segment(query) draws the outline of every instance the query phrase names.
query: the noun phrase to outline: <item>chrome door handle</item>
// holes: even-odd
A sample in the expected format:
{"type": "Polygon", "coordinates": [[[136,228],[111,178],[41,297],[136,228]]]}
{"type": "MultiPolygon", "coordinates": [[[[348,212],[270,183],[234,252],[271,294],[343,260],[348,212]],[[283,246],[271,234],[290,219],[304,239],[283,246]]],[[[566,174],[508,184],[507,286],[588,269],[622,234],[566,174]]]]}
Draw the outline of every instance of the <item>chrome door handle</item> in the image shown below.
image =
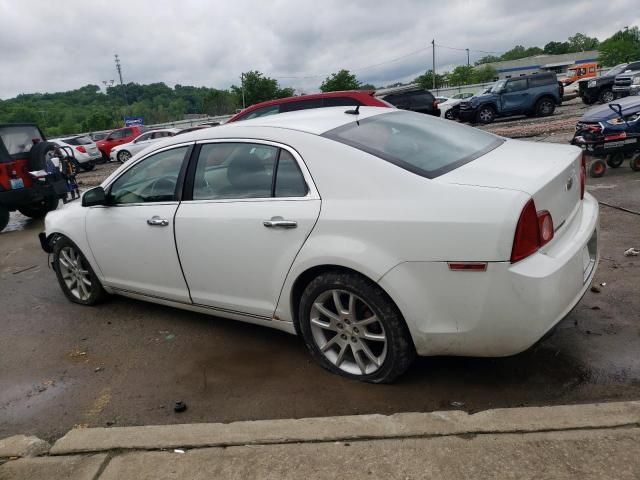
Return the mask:
{"type": "Polygon", "coordinates": [[[273,217],[272,219],[264,221],[263,224],[265,227],[272,228],[286,228],[288,229],[297,227],[297,222],[292,220],[286,220],[281,217],[273,217]]]}
{"type": "Polygon", "coordinates": [[[169,221],[158,216],[154,216],[150,219],[147,219],[147,224],[151,226],[167,226],[169,225],[169,221]]]}

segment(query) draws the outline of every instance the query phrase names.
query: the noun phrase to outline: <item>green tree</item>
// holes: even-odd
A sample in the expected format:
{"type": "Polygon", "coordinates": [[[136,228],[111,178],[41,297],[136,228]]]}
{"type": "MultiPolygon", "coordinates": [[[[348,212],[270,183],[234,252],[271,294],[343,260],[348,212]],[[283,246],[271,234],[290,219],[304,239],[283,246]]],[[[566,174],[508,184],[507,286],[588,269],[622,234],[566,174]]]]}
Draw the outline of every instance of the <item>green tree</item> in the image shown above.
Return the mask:
{"type": "Polygon", "coordinates": [[[370,83],[366,83],[359,86],[358,89],[363,90],[374,90],[378,88],[374,85],[370,83]]]}
{"type": "Polygon", "coordinates": [[[288,97],[293,95],[294,91],[290,88],[280,88],[277,80],[264,76],[260,71],[250,71],[242,74],[241,77],[242,82],[240,86],[232,85],[231,90],[237,98],[237,103],[242,106],[242,99],[244,93],[244,102],[245,106],[249,106],[258,103],[269,100],[288,97]]]}
{"type": "Polygon", "coordinates": [[[609,38],[600,44],[599,49],[600,54],[599,59],[600,64],[608,66],[613,66],[620,63],[636,60],[640,57],[640,32],[637,26],[621,31],[616,32],[613,36],[609,38]]]}
{"type": "Polygon", "coordinates": [[[322,82],[320,89],[322,92],[326,92],[348,90],[356,90],[360,88],[361,83],[354,74],[352,74],[347,70],[343,69],[336,73],[333,73],[322,82]]]}
{"type": "Polygon", "coordinates": [[[580,52],[585,51],[594,50],[598,48],[600,43],[598,39],[594,37],[589,37],[581,33],[576,33],[575,35],[568,38],[567,42],[569,46],[569,52],[580,52]]]}
{"type": "Polygon", "coordinates": [[[546,54],[552,55],[569,53],[570,49],[570,46],[568,42],[561,42],[551,41],[544,46],[543,52],[546,54]]]}
{"type": "Polygon", "coordinates": [[[463,65],[455,67],[453,71],[449,74],[448,79],[450,85],[455,86],[464,85],[474,83],[474,67],[472,66],[463,65]]]}
{"type": "Polygon", "coordinates": [[[475,65],[480,65],[488,63],[493,63],[501,61],[503,59],[499,56],[491,55],[486,55],[475,62],[475,65]]]}
{"type": "MultiPolygon", "coordinates": [[[[413,83],[417,83],[422,89],[428,90],[433,89],[433,82],[434,78],[433,74],[433,70],[427,70],[425,73],[417,77],[413,81],[413,83]]],[[[435,74],[435,83],[436,89],[442,88],[446,82],[446,76],[442,74],[435,74]]]]}
{"type": "Polygon", "coordinates": [[[484,65],[475,68],[472,75],[472,79],[473,83],[485,83],[494,81],[498,76],[498,72],[493,66],[489,65],[484,65]]]}

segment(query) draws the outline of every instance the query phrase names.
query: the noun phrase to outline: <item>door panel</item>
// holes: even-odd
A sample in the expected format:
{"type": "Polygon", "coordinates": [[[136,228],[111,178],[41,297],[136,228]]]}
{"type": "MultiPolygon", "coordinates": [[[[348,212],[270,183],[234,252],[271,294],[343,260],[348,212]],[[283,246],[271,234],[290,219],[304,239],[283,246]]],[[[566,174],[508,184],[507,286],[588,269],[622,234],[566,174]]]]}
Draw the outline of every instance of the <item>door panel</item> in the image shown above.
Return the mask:
{"type": "Polygon", "coordinates": [[[282,285],[293,261],[316,222],[320,209],[320,199],[308,199],[282,200],[272,198],[240,201],[206,201],[182,202],[176,216],[176,241],[181,262],[194,303],[267,317],[272,317],[282,285]],[[277,219],[296,221],[296,228],[266,227],[263,222],[277,219]]]}
{"type": "Polygon", "coordinates": [[[104,276],[104,280],[106,285],[183,302],[190,302],[187,286],[184,280],[176,252],[173,230],[173,220],[178,204],[174,202],[167,204],[151,203],[104,207],[91,207],[87,217],[86,226],[89,243],[95,259],[104,276]],[[167,220],[168,225],[149,225],[146,221],[155,218],[167,220]]]}

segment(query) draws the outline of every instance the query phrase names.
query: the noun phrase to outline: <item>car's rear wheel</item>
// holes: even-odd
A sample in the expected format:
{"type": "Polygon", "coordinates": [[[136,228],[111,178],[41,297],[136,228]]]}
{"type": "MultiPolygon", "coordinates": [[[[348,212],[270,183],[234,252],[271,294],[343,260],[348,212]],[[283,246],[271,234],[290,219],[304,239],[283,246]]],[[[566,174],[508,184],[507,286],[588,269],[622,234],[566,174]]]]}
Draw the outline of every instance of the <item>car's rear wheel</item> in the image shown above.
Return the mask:
{"type": "Polygon", "coordinates": [[[58,205],[59,201],[58,197],[54,196],[50,196],[45,198],[39,202],[29,205],[25,205],[18,208],[19,212],[28,217],[33,218],[43,218],[47,213],[56,209],[58,205]]]}
{"type": "Polygon", "coordinates": [[[446,111],[444,115],[445,119],[452,120],[456,119],[455,118],[455,117],[452,110],[450,109],[446,111]]]}
{"type": "Polygon", "coordinates": [[[85,171],[92,171],[95,167],[95,163],[93,162],[86,162],[88,163],[80,164],[81,168],[85,171]]]}
{"type": "Polygon", "coordinates": [[[601,159],[596,159],[592,161],[589,167],[589,172],[590,176],[594,178],[598,178],[602,177],[605,173],[607,168],[605,161],[601,159]]]}
{"type": "Polygon", "coordinates": [[[542,98],[537,102],[536,107],[536,112],[537,116],[543,117],[552,115],[555,110],[555,104],[553,100],[549,98],[542,98]]]}
{"type": "Polygon", "coordinates": [[[617,154],[612,154],[607,156],[606,161],[607,165],[612,168],[616,168],[620,167],[623,163],[625,158],[623,153],[615,153],[617,154]]]}
{"type": "Polygon", "coordinates": [[[478,123],[485,124],[489,124],[493,122],[495,118],[495,111],[493,107],[489,106],[482,106],[477,113],[476,119],[478,123]]]}
{"type": "Polygon", "coordinates": [[[299,307],[299,329],[312,356],[320,365],[332,372],[347,377],[373,383],[390,383],[407,370],[415,356],[415,350],[407,327],[398,309],[388,297],[376,284],[355,273],[330,272],[319,276],[306,287],[302,295],[299,307]]]}
{"type": "Polygon", "coordinates": [[[85,305],[93,305],[103,300],[107,295],[89,263],[78,247],[72,241],[65,237],[61,237],[55,242],[53,250],[53,265],[58,281],[63,292],[68,299],[73,302],[85,305]]]}
{"type": "Polygon", "coordinates": [[[634,171],[640,171],[640,153],[637,154],[630,158],[629,165],[630,163],[630,168],[634,171]]]}
{"type": "Polygon", "coordinates": [[[9,210],[5,207],[4,206],[0,206],[0,231],[2,231],[7,225],[9,221],[10,214],[9,210]]]}
{"type": "Polygon", "coordinates": [[[117,158],[120,163],[124,163],[130,159],[132,157],[131,156],[130,152],[126,150],[123,150],[119,152],[118,151],[117,158]]]}
{"type": "Polygon", "coordinates": [[[615,95],[612,90],[608,89],[607,89],[600,92],[599,97],[598,99],[600,103],[609,103],[615,100],[615,95]]]}

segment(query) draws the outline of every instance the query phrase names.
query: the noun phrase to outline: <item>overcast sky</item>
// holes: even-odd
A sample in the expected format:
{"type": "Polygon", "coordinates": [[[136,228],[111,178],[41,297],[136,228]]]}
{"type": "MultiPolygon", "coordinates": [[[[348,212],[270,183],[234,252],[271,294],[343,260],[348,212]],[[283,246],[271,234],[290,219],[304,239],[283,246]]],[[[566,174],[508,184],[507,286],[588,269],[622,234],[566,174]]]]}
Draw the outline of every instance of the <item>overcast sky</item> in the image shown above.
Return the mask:
{"type": "MultiPolygon", "coordinates": [[[[431,66],[431,39],[444,46],[471,49],[471,62],[485,54],[477,51],[502,52],[517,44],[542,46],[552,40],[561,41],[578,31],[603,39],[626,25],[640,25],[639,0],[609,0],[605,2],[541,0],[523,2],[506,0],[387,0],[234,0],[230,1],[180,0],[110,0],[0,0],[0,98],[5,99],[21,93],[62,91],[117,78],[113,55],[117,52],[122,60],[124,82],[179,84],[225,88],[238,83],[241,72],[255,69],[279,79],[280,83],[308,93],[316,90],[327,75],[342,68],[351,69],[363,81],[379,85],[411,79],[431,66]]],[[[436,68],[443,69],[466,62],[466,52],[438,47],[436,51],[436,68]]]]}

